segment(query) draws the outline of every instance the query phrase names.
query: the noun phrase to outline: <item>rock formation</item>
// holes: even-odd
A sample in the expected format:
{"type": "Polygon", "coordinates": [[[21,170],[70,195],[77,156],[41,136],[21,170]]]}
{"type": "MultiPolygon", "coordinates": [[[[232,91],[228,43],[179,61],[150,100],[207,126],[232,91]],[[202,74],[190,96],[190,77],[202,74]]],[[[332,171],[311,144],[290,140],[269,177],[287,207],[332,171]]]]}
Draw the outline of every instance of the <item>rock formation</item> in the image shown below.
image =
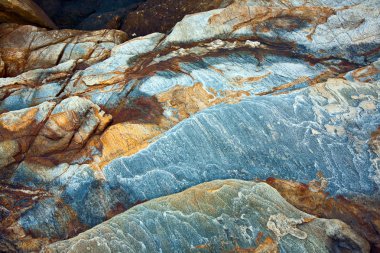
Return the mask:
{"type": "Polygon", "coordinates": [[[47,252],[106,252],[126,251],[165,252],[177,251],[234,252],[367,252],[380,250],[380,214],[379,210],[380,156],[380,2],[376,0],[329,1],[257,0],[211,1],[180,1],[182,9],[173,17],[176,5],[149,0],[126,14],[139,16],[125,21],[126,32],[109,29],[92,31],[72,30],[51,30],[34,26],[39,23],[25,17],[28,24],[3,23],[0,28],[0,251],[47,252]],[[154,22],[146,17],[160,11],[162,22],[154,22]]]}
{"type": "Polygon", "coordinates": [[[309,215],[298,210],[289,204],[272,188],[266,184],[235,180],[214,181],[196,186],[177,194],[152,200],[131,209],[87,231],[72,239],[52,244],[45,248],[42,252],[121,252],[171,252],[182,248],[194,251],[217,252],[223,251],[242,252],[280,252],[280,250],[287,252],[329,252],[333,249],[350,250],[354,251],[362,248],[364,252],[369,250],[369,244],[359,236],[341,221],[322,219],[309,215]]]}

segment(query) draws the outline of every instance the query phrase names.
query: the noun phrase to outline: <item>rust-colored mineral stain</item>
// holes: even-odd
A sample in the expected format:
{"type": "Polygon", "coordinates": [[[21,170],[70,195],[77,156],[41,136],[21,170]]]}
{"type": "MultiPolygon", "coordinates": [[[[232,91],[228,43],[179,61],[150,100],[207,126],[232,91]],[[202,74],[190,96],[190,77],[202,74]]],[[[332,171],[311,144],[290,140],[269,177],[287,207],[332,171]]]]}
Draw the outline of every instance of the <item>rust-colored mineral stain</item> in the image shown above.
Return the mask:
{"type": "Polygon", "coordinates": [[[272,178],[268,178],[265,182],[273,187],[291,204],[297,208],[307,213],[320,217],[330,219],[339,219],[348,224],[359,234],[365,237],[371,244],[373,249],[380,250],[380,237],[378,236],[380,231],[380,204],[367,200],[349,200],[341,196],[336,198],[330,197],[323,190],[316,191],[314,187],[313,190],[307,185],[292,181],[272,178]]]}
{"type": "Polygon", "coordinates": [[[225,251],[222,252],[229,253],[277,253],[279,252],[278,243],[268,236],[268,237],[265,238],[263,242],[259,243],[257,247],[248,248],[244,248],[237,245],[233,250],[229,250],[225,251]]]}
{"type": "MultiPolygon", "coordinates": [[[[113,115],[113,125],[107,128],[99,137],[99,143],[101,143],[101,155],[96,158],[97,161],[92,161],[91,166],[95,169],[101,169],[112,160],[119,157],[132,155],[147,147],[156,137],[169,129],[181,121],[202,110],[211,106],[222,103],[237,103],[244,97],[250,94],[245,91],[221,91],[217,97],[215,91],[206,89],[200,82],[188,87],[177,85],[168,91],[152,97],[142,97],[131,100],[126,104],[107,112],[113,115]],[[164,108],[170,108],[175,110],[177,114],[167,117],[163,116],[164,108]]],[[[86,148],[88,151],[93,143],[90,141],[86,148]]]]}
{"type": "Polygon", "coordinates": [[[269,72],[265,74],[260,76],[255,76],[243,78],[241,78],[243,77],[237,78],[235,83],[240,86],[245,83],[252,83],[260,81],[264,79],[273,73],[269,72]]]}
{"type": "MultiPolygon", "coordinates": [[[[29,129],[33,129],[34,126],[35,128],[35,122],[36,122],[35,118],[38,112],[38,108],[32,108],[28,110],[15,121],[9,122],[10,121],[5,121],[3,115],[0,116],[0,136],[4,136],[8,135],[12,133],[21,132],[25,132],[29,129]]],[[[30,134],[29,130],[27,134],[30,134]]]]}
{"type": "Polygon", "coordinates": [[[261,241],[264,235],[265,234],[261,231],[259,231],[255,240],[255,243],[258,245],[261,241]]]}
{"type": "Polygon", "coordinates": [[[375,75],[379,74],[380,73],[380,69],[379,69],[372,65],[370,65],[368,66],[354,70],[352,73],[353,78],[357,81],[364,82],[374,82],[375,75]]]}
{"type": "Polygon", "coordinates": [[[258,93],[255,95],[261,96],[270,94],[275,93],[279,91],[287,89],[297,85],[305,82],[309,83],[312,81],[309,77],[303,76],[304,77],[300,77],[291,82],[275,87],[272,90],[264,92],[258,93]]]}
{"type": "Polygon", "coordinates": [[[230,22],[234,22],[233,31],[235,31],[248,26],[255,32],[260,31],[266,31],[280,29],[290,31],[298,29],[304,24],[302,23],[310,24],[312,28],[310,32],[306,37],[310,40],[312,40],[312,36],[315,32],[317,26],[326,22],[331,15],[335,14],[335,10],[328,7],[321,7],[305,6],[285,8],[254,6],[243,6],[239,4],[232,4],[221,12],[210,17],[209,22],[212,25],[216,26],[230,22]]]}

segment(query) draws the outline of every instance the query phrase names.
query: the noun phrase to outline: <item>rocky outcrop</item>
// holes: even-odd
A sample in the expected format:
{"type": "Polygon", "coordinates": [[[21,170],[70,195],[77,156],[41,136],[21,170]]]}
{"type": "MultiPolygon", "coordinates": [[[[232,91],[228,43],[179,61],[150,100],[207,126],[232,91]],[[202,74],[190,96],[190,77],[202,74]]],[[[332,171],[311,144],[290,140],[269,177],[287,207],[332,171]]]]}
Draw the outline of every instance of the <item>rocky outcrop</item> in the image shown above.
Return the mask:
{"type": "MultiPolygon", "coordinates": [[[[80,150],[93,135],[102,133],[113,117],[106,114],[96,105],[86,99],[74,96],[64,100],[57,105],[53,102],[44,102],[38,106],[11,112],[5,113],[0,116],[0,131],[1,141],[0,145],[2,153],[0,161],[0,168],[5,169],[17,162],[36,159],[37,164],[42,163],[41,159],[56,163],[73,160],[75,155],[70,155],[70,152],[75,152],[79,149],[80,150]],[[54,155],[59,152],[58,156],[54,155]]],[[[6,178],[9,173],[2,173],[1,178],[6,178]]]]}
{"type": "MultiPolygon", "coordinates": [[[[26,153],[29,147],[33,142],[35,137],[49,116],[56,103],[46,102],[35,107],[1,114],[0,119],[0,149],[1,151],[0,168],[4,168],[11,164],[21,161],[24,153],[26,153]]],[[[4,170],[1,176],[3,178],[6,174],[4,170]]]]}
{"type": "MultiPolygon", "coordinates": [[[[19,208],[18,203],[6,202],[7,220],[1,228],[7,247],[27,251],[36,251],[48,243],[73,237],[142,202],[177,193],[207,181],[232,178],[245,180],[274,178],[292,181],[268,181],[292,204],[305,212],[328,219],[342,219],[370,243],[373,250],[378,250],[378,211],[365,207],[369,205],[376,206],[379,200],[379,67],[378,7],[377,1],[324,2],[308,1],[240,1],[223,8],[186,16],[169,34],[155,33],[122,42],[126,34],[112,30],[86,32],[67,30],[48,31],[30,26],[5,25],[1,39],[22,37],[24,41],[10,42],[8,48],[25,48],[37,57],[38,67],[25,67],[30,57],[2,55],[3,71],[7,77],[10,65],[16,75],[0,79],[1,116],[7,119],[3,125],[9,128],[9,118],[25,124],[25,128],[14,128],[1,144],[5,154],[1,158],[3,175],[2,182],[10,189],[26,189],[33,193],[26,197],[27,208],[19,208]],[[35,32],[15,35],[24,31],[33,30],[46,36],[48,57],[37,48],[29,49],[29,43],[41,40],[29,39],[35,32]],[[43,117],[32,113],[47,105],[51,105],[43,117]],[[296,195],[332,208],[313,207],[314,202],[298,199],[296,195]],[[77,42],[69,42],[66,34],[72,34],[77,42]],[[63,55],[55,59],[54,52],[59,52],[63,55]],[[41,196],[30,202],[36,192],[41,196]],[[68,48],[79,46],[77,53],[68,48]],[[18,67],[11,62],[25,62],[18,67]],[[299,188],[312,190],[298,193],[299,188]],[[59,49],[59,43],[65,43],[64,49],[59,49]],[[26,132],[33,133],[30,141],[26,132]]],[[[291,236],[302,240],[306,234],[296,229],[299,221],[296,217],[273,214],[268,232],[284,238],[291,236]],[[283,230],[279,224],[290,227],[289,231],[283,230]]],[[[328,229],[327,237],[342,238],[336,231],[347,231],[338,221],[337,229],[328,229]]]]}
{"type": "MultiPolygon", "coordinates": [[[[134,155],[112,161],[99,172],[87,165],[79,166],[60,165],[46,170],[36,169],[34,161],[25,161],[17,168],[10,182],[38,189],[47,188],[51,194],[63,200],[63,204],[77,215],[74,216],[52,202],[54,198],[45,199],[33,208],[23,213],[20,218],[21,230],[43,238],[56,238],[63,234],[67,236],[68,224],[81,224],[83,228],[95,225],[110,216],[114,210],[124,210],[139,202],[180,191],[201,182],[221,178],[266,178],[273,175],[283,178],[291,178],[299,181],[312,180],[317,172],[321,171],[327,178],[323,188],[335,196],[342,194],[348,197],[358,197],[365,196],[376,199],[377,181],[372,176],[376,170],[376,164],[370,162],[370,148],[359,143],[370,138],[371,129],[376,129],[378,120],[378,111],[367,105],[378,104],[376,99],[378,92],[375,85],[351,82],[340,79],[330,79],[328,82],[287,94],[246,98],[237,104],[221,104],[195,115],[167,132],[150,145],[144,144],[145,140],[133,137],[131,133],[137,134],[136,126],[146,133],[155,133],[149,128],[137,125],[133,128],[124,123],[125,129],[131,131],[125,142],[119,141],[129,148],[137,144],[142,145],[142,151],[130,149],[124,155],[138,152],[134,155]],[[266,151],[273,141],[277,144],[271,147],[277,151],[266,151]],[[289,147],[295,141],[302,144],[289,147]],[[342,156],[334,155],[337,148],[342,156]],[[347,135],[356,137],[347,140],[347,135]],[[292,125],[292,131],[289,130],[288,124],[292,125]],[[286,114],[278,113],[285,110],[286,114]],[[256,155],[265,153],[265,156],[256,155]]],[[[128,131],[113,130],[116,126],[108,129],[101,139],[107,146],[106,136],[113,132],[110,142],[118,136],[128,136],[128,131]]],[[[116,143],[117,147],[123,150],[123,146],[116,143]]],[[[329,218],[338,218],[331,214],[329,218]]],[[[148,135],[146,139],[153,138],[148,135]]]]}
{"type": "Polygon", "coordinates": [[[41,252],[81,252],[85,251],[98,252],[115,252],[119,251],[138,252],[166,252],[184,249],[195,251],[214,252],[226,251],[243,252],[278,252],[282,251],[289,252],[330,252],[334,250],[350,250],[360,252],[369,252],[369,246],[367,242],[353,231],[344,223],[337,220],[328,220],[309,215],[298,210],[285,201],[274,189],[264,183],[257,183],[234,180],[208,182],[191,188],[181,193],[153,200],[130,209],[126,212],[69,240],[56,243],[48,246],[41,252]]]}
{"type": "Polygon", "coordinates": [[[365,63],[371,58],[379,56],[379,38],[378,34],[379,22],[379,9],[372,6],[378,6],[378,1],[366,1],[359,4],[344,8],[334,8],[322,6],[299,6],[283,8],[279,7],[265,7],[239,3],[231,5],[225,8],[188,16],[176,25],[173,30],[163,43],[163,45],[169,45],[203,41],[211,38],[219,38],[248,36],[269,44],[277,43],[290,45],[289,50],[293,50],[319,58],[342,58],[358,63],[365,63]],[[355,15],[355,19],[349,18],[355,15]]]}
{"type": "Polygon", "coordinates": [[[0,27],[0,53],[5,66],[5,76],[15,76],[29,70],[52,67],[69,60],[80,60],[82,64],[89,65],[107,58],[112,47],[125,41],[126,37],[123,32],[114,30],[103,30],[91,32],[87,32],[74,30],[66,30],[62,31],[56,30],[49,31],[45,29],[29,26],[23,26],[11,24],[2,24],[0,27]]]}
{"type": "Polygon", "coordinates": [[[337,198],[332,197],[325,193],[325,189],[327,181],[320,173],[317,179],[312,181],[307,184],[302,184],[298,182],[272,178],[268,178],[266,182],[277,190],[288,202],[304,212],[315,215],[322,218],[332,218],[339,219],[345,222],[357,231],[372,244],[374,248],[379,249],[380,247],[380,239],[377,232],[380,230],[380,215],[378,211],[379,207],[379,203],[365,198],[353,200],[349,200],[341,196],[337,198]]]}
{"type": "Polygon", "coordinates": [[[55,24],[51,20],[40,7],[31,0],[0,0],[0,23],[11,23],[28,24],[32,24],[44,27],[51,28],[56,28],[55,24]]]}

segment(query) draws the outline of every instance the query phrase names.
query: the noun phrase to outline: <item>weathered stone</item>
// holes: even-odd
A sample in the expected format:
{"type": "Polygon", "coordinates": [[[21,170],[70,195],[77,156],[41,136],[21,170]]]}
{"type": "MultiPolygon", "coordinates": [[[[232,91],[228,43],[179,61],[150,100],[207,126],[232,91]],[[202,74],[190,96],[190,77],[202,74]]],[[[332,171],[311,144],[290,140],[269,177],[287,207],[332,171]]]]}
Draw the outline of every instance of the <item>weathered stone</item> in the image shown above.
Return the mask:
{"type": "Polygon", "coordinates": [[[350,250],[360,252],[369,252],[369,244],[352,230],[349,226],[339,220],[326,220],[311,216],[298,210],[285,201],[275,190],[266,184],[240,181],[236,180],[206,182],[181,193],[161,198],[139,205],[116,217],[87,231],[72,239],[47,246],[42,252],[81,252],[85,251],[98,252],[115,252],[119,251],[138,252],[168,252],[183,249],[208,252],[230,251],[239,252],[267,252],[258,250],[264,246],[271,248],[270,252],[301,252],[330,252],[334,250],[350,250]],[[294,217],[286,219],[296,221],[291,230],[284,222],[274,224],[273,217],[294,217]],[[278,230],[291,232],[288,236],[280,236],[272,229],[276,226],[278,230]]]}
{"type": "Polygon", "coordinates": [[[379,16],[379,8],[372,8],[379,5],[378,1],[366,1],[359,4],[337,9],[323,6],[300,6],[283,8],[275,7],[252,6],[240,3],[230,5],[226,8],[187,16],[175,26],[162,45],[172,45],[204,41],[210,38],[223,38],[245,36],[254,37],[261,42],[269,43],[288,44],[290,49],[320,58],[333,57],[342,58],[359,63],[364,63],[369,58],[379,56],[380,36],[377,35],[380,27],[379,16]],[[330,31],[335,30],[338,36],[330,31]]]}
{"type": "MultiPolygon", "coordinates": [[[[1,25],[0,40],[15,50],[2,53],[6,78],[0,78],[1,115],[13,115],[46,103],[57,104],[33,133],[32,141],[27,140],[20,145],[18,138],[6,138],[0,145],[3,183],[47,194],[33,202],[27,197],[28,208],[20,210],[17,204],[8,203],[0,212],[7,220],[1,229],[4,243],[22,251],[37,251],[49,242],[70,238],[142,202],[178,192],[207,181],[230,178],[250,180],[256,178],[263,180],[273,176],[283,181],[283,188],[274,185],[285,198],[299,209],[324,218],[341,219],[369,241],[373,251],[378,248],[378,211],[364,206],[377,206],[380,181],[379,158],[379,69],[378,10],[376,1],[271,1],[237,1],[224,8],[186,16],[168,35],[155,33],[116,45],[115,31],[87,32],[68,30],[47,31],[40,28],[10,24],[1,25]],[[300,193],[287,186],[286,179],[299,185],[308,184],[307,190],[300,193]],[[19,70],[21,75],[9,77],[7,66],[19,70]],[[110,36],[100,43],[96,42],[102,32],[110,36]],[[12,57],[18,60],[7,65],[12,57]],[[67,35],[77,38],[70,42],[67,35]],[[49,52],[61,52],[59,57],[49,52]],[[22,72],[35,66],[39,68],[22,72]]],[[[285,239],[289,237],[307,241],[310,237],[303,232],[300,218],[285,214],[271,213],[264,222],[266,231],[285,239]]],[[[351,248],[368,248],[340,222],[317,219],[318,226],[325,228],[323,235],[338,241],[350,237],[351,248]]],[[[255,250],[277,250],[277,237],[263,239],[262,245],[255,244],[255,250]]],[[[242,245],[227,250],[245,250],[242,245]]],[[[25,126],[34,126],[30,120],[25,120],[25,126]]],[[[9,134],[16,136],[22,129],[9,134]]],[[[181,241],[177,236],[172,241],[181,241]]]]}
{"type": "Polygon", "coordinates": [[[49,116],[56,103],[46,102],[35,107],[1,114],[0,119],[0,168],[2,171],[1,179],[9,175],[4,170],[5,167],[13,163],[21,161],[24,157],[23,157],[33,142],[37,134],[49,116]]]}
{"type": "Polygon", "coordinates": [[[92,134],[101,133],[109,123],[111,119],[111,116],[106,114],[96,105],[86,99],[74,96],[64,100],[55,107],[45,124],[40,130],[28,152],[28,156],[40,156],[50,154],[59,151],[81,148],[88,140],[92,134]]]}
{"type": "Polygon", "coordinates": [[[297,182],[278,179],[273,178],[269,178],[266,182],[276,189],[288,202],[297,208],[307,213],[315,215],[322,218],[339,219],[350,225],[354,230],[358,232],[370,242],[376,250],[380,249],[380,239],[377,234],[380,229],[380,215],[378,211],[379,207],[378,203],[365,199],[349,200],[343,197],[336,198],[330,197],[324,192],[326,179],[321,175],[319,175],[320,179],[311,181],[307,184],[302,184],[297,182]]]}
{"type": "Polygon", "coordinates": [[[69,60],[81,60],[83,64],[91,64],[103,60],[108,57],[111,49],[116,45],[125,41],[126,37],[125,33],[115,30],[104,30],[89,32],[74,30],[55,30],[47,31],[46,29],[29,26],[18,26],[3,24],[0,27],[0,33],[4,34],[0,39],[0,53],[5,64],[5,76],[15,76],[29,70],[41,68],[49,68],[69,60]]]}

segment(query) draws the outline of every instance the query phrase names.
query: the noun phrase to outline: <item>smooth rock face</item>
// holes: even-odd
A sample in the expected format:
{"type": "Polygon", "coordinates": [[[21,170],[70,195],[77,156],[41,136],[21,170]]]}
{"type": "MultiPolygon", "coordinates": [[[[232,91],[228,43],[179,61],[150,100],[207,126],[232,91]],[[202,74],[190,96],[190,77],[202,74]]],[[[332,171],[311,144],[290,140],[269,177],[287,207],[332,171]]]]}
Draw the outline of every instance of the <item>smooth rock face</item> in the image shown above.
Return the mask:
{"type": "Polygon", "coordinates": [[[211,182],[199,185],[181,193],[153,200],[133,208],[124,213],[69,240],[56,243],[48,246],[42,252],[138,252],[169,252],[184,249],[191,251],[213,252],[230,251],[281,252],[327,252],[345,250],[349,250],[357,252],[369,252],[369,244],[341,221],[321,219],[299,211],[288,203],[272,188],[264,183],[257,183],[233,180],[211,182]]]}
{"type": "Polygon", "coordinates": [[[51,20],[44,12],[40,7],[31,0],[0,0],[0,23],[8,23],[31,24],[37,25],[49,28],[56,28],[55,24],[51,20]]]}
{"type": "MultiPolygon", "coordinates": [[[[380,43],[378,33],[379,17],[377,1],[274,1],[209,1],[209,7],[215,4],[222,8],[186,16],[169,34],[156,32],[126,41],[126,33],[114,30],[104,30],[89,32],[73,30],[48,30],[27,25],[9,24],[0,25],[0,190],[0,251],[39,251],[44,245],[73,237],[143,202],[180,192],[202,183],[218,179],[264,180],[277,189],[292,205],[305,212],[322,218],[342,220],[369,242],[373,251],[379,250],[379,195],[380,173],[379,103],[380,75],[379,55],[380,43]]],[[[284,244],[275,237],[304,239],[306,234],[298,229],[299,218],[272,212],[265,221],[265,231],[272,234],[271,239],[247,242],[242,236],[236,236],[241,250],[248,246],[269,251],[286,249],[295,245],[284,244]]],[[[338,245],[330,242],[344,237],[346,226],[336,220],[333,225],[315,225],[324,230],[315,247],[323,250],[338,245]]],[[[180,236],[163,239],[167,248],[183,245],[185,251],[192,247],[182,231],[180,236]]],[[[228,217],[239,217],[238,213],[228,212],[228,217]]],[[[225,247],[213,241],[211,247],[225,247]]],[[[128,243],[122,246],[138,250],[128,243]]],[[[266,211],[254,210],[262,216],[266,211]]],[[[226,250],[234,250],[232,242],[226,250]]],[[[266,205],[265,201],[258,201],[258,205],[266,205]]],[[[209,251],[213,248],[192,249],[209,251]]],[[[158,218],[164,214],[154,211],[158,218]]],[[[204,222],[203,227],[214,223],[204,222]]],[[[91,242],[98,240],[87,236],[91,242]]],[[[261,221],[252,219],[258,225],[261,221]]]]}

